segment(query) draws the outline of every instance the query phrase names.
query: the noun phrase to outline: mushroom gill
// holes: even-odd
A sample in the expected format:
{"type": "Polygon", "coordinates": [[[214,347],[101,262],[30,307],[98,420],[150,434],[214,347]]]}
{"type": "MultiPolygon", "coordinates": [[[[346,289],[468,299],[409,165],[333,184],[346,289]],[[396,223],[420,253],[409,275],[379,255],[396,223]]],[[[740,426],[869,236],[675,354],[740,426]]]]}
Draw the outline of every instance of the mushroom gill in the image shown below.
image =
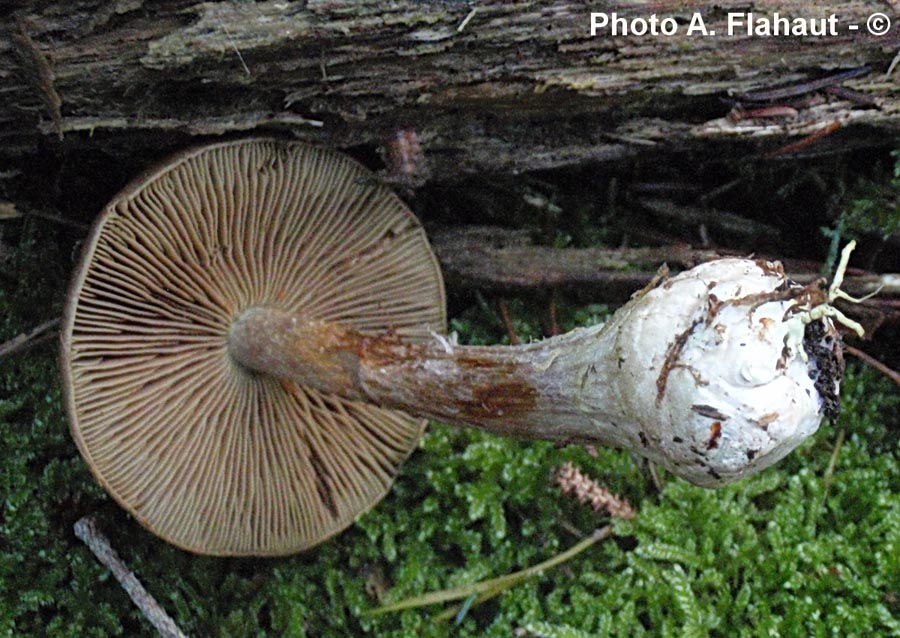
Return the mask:
{"type": "Polygon", "coordinates": [[[385,495],[399,467],[416,444],[425,422],[394,411],[353,401],[251,371],[233,360],[227,348],[231,322],[249,307],[269,307],[309,320],[334,323],[368,334],[396,334],[412,342],[445,327],[443,287],[439,269],[417,220],[401,201],[353,160],[333,152],[301,144],[255,139],[213,145],[189,151],[131,183],[104,210],[85,245],[81,265],[70,292],[62,338],[64,388],[73,437],[100,483],[146,527],[178,546],[200,553],[228,555],[276,555],[302,550],[340,531],[385,495]]]}

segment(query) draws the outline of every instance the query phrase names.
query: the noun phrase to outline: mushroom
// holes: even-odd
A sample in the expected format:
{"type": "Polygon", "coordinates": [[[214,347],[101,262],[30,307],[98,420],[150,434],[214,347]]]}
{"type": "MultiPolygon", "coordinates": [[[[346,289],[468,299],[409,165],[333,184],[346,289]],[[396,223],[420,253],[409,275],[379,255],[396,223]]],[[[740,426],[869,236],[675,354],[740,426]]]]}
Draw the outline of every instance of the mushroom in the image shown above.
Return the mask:
{"type": "Polygon", "coordinates": [[[401,201],[349,157],[300,143],[252,139],[215,144],[186,152],[132,182],[106,207],[93,228],[71,289],[62,331],[65,398],[74,439],[99,482],[143,525],[174,544],[194,552],[223,555],[277,555],[307,549],[343,529],[382,498],[422,431],[424,417],[512,436],[609,445],[631,449],[695,484],[714,488],[773,464],[816,430],[824,414],[836,411],[842,359],[831,303],[840,290],[791,284],[778,263],[729,258],[706,263],[641,290],[607,322],[525,346],[462,347],[443,335],[445,316],[442,277],[420,225],[401,201]]]}
{"type": "Polygon", "coordinates": [[[371,183],[369,172],[345,156],[304,145],[250,139],[188,151],[131,183],[104,209],[85,243],[80,269],[73,281],[62,332],[65,399],[74,439],[101,485],[145,526],[176,545],[202,554],[275,555],[302,550],[343,529],[384,495],[423,431],[425,420],[247,370],[229,354],[230,326],[251,306],[278,307],[304,320],[340,325],[372,335],[387,333],[414,343],[445,327],[444,291],[439,268],[416,219],[391,191],[371,183]]]}

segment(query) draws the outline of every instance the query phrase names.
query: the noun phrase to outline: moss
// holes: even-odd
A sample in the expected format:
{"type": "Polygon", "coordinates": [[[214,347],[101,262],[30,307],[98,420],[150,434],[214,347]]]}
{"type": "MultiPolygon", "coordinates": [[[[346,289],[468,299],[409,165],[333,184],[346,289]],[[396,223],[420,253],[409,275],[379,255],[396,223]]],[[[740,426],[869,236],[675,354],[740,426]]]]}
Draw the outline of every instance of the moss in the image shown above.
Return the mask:
{"type": "Polygon", "coordinates": [[[878,168],[876,177],[861,177],[850,190],[845,199],[840,221],[845,230],[851,235],[864,234],[880,235],[883,240],[900,231],[900,156],[900,151],[891,154],[895,159],[893,170],[889,174],[882,168],[878,168]]]}
{"type": "MultiPolygon", "coordinates": [[[[387,498],[346,533],[306,554],[275,560],[219,559],[192,556],[163,543],[135,524],[97,487],[69,438],[56,378],[54,346],[46,345],[0,361],[0,500],[0,636],[154,636],[118,585],[71,533],[72,523],[85,513],[95,514],[125,560],[189,635],[218,637],[279,636],[505,636],[522,626],[535,636],[687,636],[900,635],[900,470],[897,392],[872,373],[851,371],[844,384],[843,415],[773,469],[719,491],[707,491],[666,476],[658,492],[641,462],[626,452],[602,449],[593,456],[580,447],[559,449],[547,443],[515,441],[433,425],[387,498]],[[504,574],[542,561],[577,541],[567,528],[592,529],[605,521],[558,493],[549,479],[551,469],[569,459],[639,507],[637,519],[616,525],[616,535],[563,566],[470,610],[455,623],[433,623],[430,610],[411,610],[378,618],[365,614],[380,603],[504,574]],[[829,482],[828,469],[840,430],[846,433],[829,482]]],[[[0,266],[0,338],[5,339],[58,314],[68,265],[53,258],[56,253],[68,254],[68,246],[45,229],[27,228],[13,256],[0,266]]],[[[488,304],[474,305],[453,323],[464,342],[496,342],[504,333],[488,304]]],[[[518,302],[510,304],[518,332],[525,337],[539,334],[540,311],[518,302]]],[[[573,308],[560,303],[560,324],[595,323],[605,311],[600,307],[573,308]]]]}

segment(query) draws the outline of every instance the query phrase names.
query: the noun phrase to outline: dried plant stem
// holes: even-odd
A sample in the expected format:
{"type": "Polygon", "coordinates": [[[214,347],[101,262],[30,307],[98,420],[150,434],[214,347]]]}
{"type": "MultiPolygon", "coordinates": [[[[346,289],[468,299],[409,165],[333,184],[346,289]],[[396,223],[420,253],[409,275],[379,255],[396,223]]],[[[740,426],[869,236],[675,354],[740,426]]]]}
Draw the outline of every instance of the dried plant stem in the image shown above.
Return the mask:
{"type": "Polygon", "coordinates": [[[654,463],[648,461],[645,463],[647,471],[649,474],[652,482],[657,493],[661,493],[663,491],[664,485],[662,480],[658,472],[654,463]]]}
{"type": "Polygon", "coordinates": [[[83,517],[74,524],[75,535],[88,546],[102,564],[109,569],[144,616],[157,630],[162,638],[186,638],[186,636],[154,598],[142,585],[133,572],[128,569],[99,528],[93,517],[83,517]]]}
{"type": "Polygon", "coordinates": [[[55,330],[59,323],[59,319],[53,319],[39,325],[26,333],[23,333],[1,344],[0,345],[0,358],[19,352],[50,338],[55,334],[55,330]]]}
{"type": "MultiPolygon", "coordinates": [[[[594,531],[591,535],[577,543],[567,550],[545,561],[531,567],[496,578],[449,589],[429,593],[407,599],[375,609],[371,613],[376,615],[457,600],[464,600],[474,596],[471,606],[487,600],[524,581],[572,558],[599,541],[608,537],[612,532],[612,527],[608,525],[594,531]]],[[[460,608],[452,608],[441,613],[437,619],[445,620],[456,615],[460,608]]]]}

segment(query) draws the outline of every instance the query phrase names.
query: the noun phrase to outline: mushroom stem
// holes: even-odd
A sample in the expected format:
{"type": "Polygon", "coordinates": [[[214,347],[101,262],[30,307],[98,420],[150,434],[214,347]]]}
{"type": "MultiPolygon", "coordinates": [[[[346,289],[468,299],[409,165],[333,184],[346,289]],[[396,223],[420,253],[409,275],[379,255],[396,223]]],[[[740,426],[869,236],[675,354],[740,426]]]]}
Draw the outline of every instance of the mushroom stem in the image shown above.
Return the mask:
{"type": "Polygon", "coordinates": [[[618,403],[586,405],[585,384],[602,387],[610,385],[606,376],[616,365],[607,360],[613,350],[610,338],[614,333],[610,324],[581,329],[536,343],[516,346],[459,346],[437,338],[426,343],[404,343],[394,336],[369,336],[333,323],[309,322],[272,308],[256,307],[244,312],[232,325],[228,347],[235,361],[250,369],[355,400],[363,400],[459,426],[473,426],[503,435],[568,442],[580,441],[628,447],[639,442],[636,433],[619,427],[619,423],[629,420],[618,403]]]}
{"type": "Polygon", "coordinates": [[[404,343],[394,335],[371,336],[331,323],[308,321],[268,307],[253,307],[239,316],[231,328],[228,345],[233,358],[244,367],[354,400],[361,400],[458,425],[469,425],[505,435],[619,446],[632,450],[696,484],[711,487],[723,485],[778,461],[817,429],[822,417],[836,412],[839,380],[843,370],[838,334],[828,316],[835,313],[818,285],[803,287],[788,282],[779,263],[724,258],[686,271],[636,295],[605,323],[528,345],[493,347],[456,346],[439,337],[427,343],[404,343]]]}

